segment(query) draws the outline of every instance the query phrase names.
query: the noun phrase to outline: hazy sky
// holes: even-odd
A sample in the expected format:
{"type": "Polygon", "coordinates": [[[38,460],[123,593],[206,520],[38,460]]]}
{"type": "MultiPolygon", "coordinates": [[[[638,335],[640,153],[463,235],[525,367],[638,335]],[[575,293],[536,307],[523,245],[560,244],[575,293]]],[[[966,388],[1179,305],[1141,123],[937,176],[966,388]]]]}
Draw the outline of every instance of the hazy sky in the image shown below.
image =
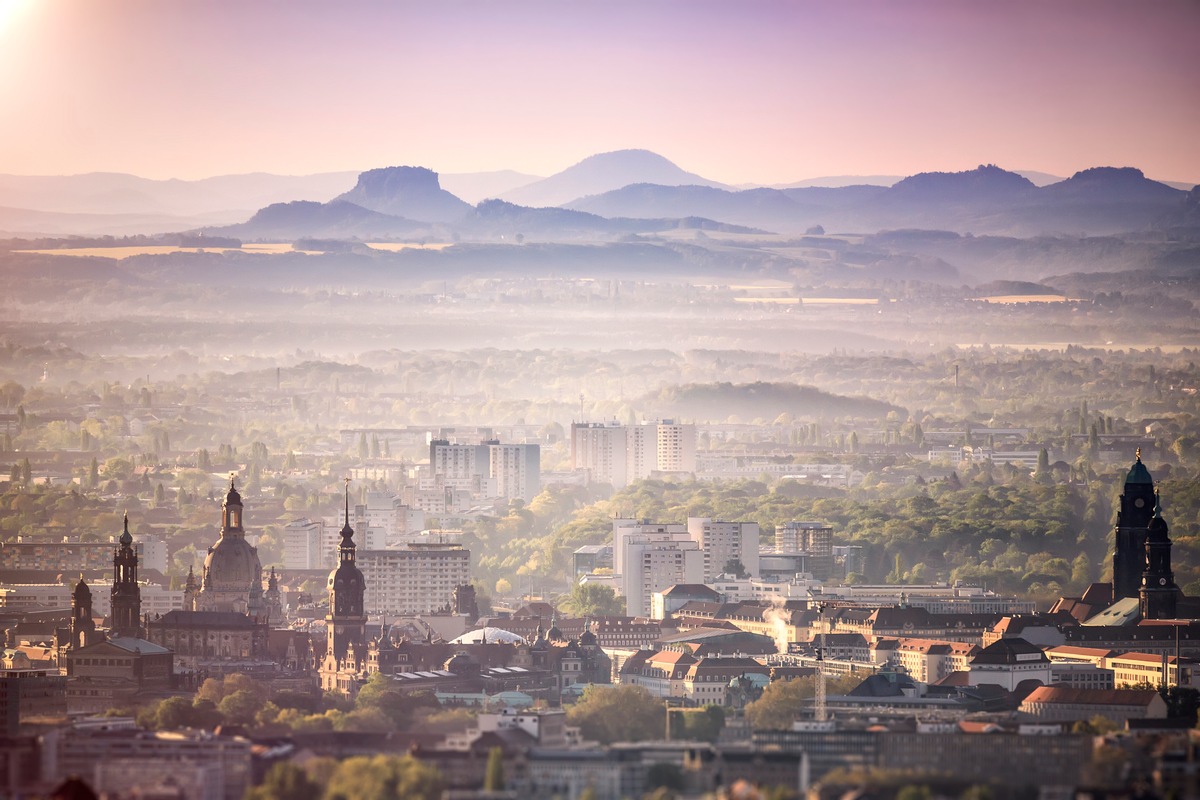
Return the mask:
{"type": "Polygon", "coordinates": [[[747,0],[488,2],[335,2],[299,0],[0,0],[0,173],[49,174],[108,171],[186,178],[252,171],[298,174],[413,163],[447,173],[506,169],[548,175],[594,153],[632,147],[649,148],[706,177],[732,183],[779,183],[826,174],[891,174],[968,169],[982,163],[1068,175],[1091,165],[1140,166],[1150,177],[1200,182],[1200,0],[1134,2],[1097,0],[766,2],[747,0]]]}

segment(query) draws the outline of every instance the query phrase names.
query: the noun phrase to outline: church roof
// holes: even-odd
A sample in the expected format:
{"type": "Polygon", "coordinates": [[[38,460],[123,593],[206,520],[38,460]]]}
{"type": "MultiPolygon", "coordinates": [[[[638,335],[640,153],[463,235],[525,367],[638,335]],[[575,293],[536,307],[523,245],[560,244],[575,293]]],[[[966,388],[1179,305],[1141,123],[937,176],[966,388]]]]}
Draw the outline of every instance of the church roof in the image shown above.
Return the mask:
{"type": "Polygon", "coordinates": [[[175,609],[150,623],[156,627],[160,626],[167,627],[223,628],[233,629],[240,628],[252,628],[258,626],[254,620],[242,613],[230,611],[190,611],[175,609]]]}

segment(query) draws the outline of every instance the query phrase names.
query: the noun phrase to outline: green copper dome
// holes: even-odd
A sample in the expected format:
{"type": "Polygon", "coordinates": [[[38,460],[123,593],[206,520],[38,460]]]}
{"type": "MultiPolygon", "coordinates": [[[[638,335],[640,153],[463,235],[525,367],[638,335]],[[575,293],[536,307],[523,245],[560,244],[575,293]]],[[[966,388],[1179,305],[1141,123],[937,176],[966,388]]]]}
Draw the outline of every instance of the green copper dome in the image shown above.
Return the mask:
{"type": "Polygon", "coordinates": [[[1129,472],[1126,480],[1126,484],[1153,484],[1153,481],[1147,469],[1142,462],[1139,455],[1129,472]]]}

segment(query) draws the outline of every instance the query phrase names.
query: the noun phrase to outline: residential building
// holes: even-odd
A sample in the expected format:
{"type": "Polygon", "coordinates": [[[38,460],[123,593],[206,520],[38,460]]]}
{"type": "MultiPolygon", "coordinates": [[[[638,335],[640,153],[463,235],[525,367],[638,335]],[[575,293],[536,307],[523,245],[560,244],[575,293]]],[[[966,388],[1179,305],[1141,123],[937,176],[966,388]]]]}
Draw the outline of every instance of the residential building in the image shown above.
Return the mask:
{"type": "Polygon", "coordinates": [[[704,580],[709,583],[719,575],[727,573],[727,567],[733,562],[739,562],[747,575],[752,578],[759,578],[759,525],[752,522],[731,522],[715,521],[708,518],[688,517],[687,528],[689,536],[698,543],[704,554],[704,580]]]}
{"type": "Polygon", "coordinates": [[[437,543],[424,544],[412,542],[396,549],[380,550],[362,550],[357,553],[357,564],[366,581],[366,609],[368,614],[427,614],[453,607],[454,592],[457,587],[469,584],[471,579],[470,552],[459,544],[437,543]]]}
{"type": "Polygon", "coordinates": [[[322,521],[302,518],[288,523],[284,528],[284,568],[288,570],[312,570],[328,568],[334,550],[333,543],[329,541],[325,535],[325,527],[322,521]]]}
{"type": "Polygon", "coordinates": [[[832,527],[826,523],[807,521],[790,521],[775,530],[775,549],[777,553],[803,553],[807,555],[807,570],[820,580],[828,580],[832,575],[834,561],[833,556],[833,534],[832,527]]]}

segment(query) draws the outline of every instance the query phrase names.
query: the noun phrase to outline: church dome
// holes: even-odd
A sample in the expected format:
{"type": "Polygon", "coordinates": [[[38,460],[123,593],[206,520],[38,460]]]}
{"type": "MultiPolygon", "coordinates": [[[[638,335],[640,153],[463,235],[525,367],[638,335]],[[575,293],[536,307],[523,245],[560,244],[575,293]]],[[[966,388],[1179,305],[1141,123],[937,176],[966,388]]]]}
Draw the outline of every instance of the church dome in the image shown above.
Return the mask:
{"type": "Polygon", "coordinates": [[[74,589],[73,595],[76,600],[86,599],[90,601],[91,597],[90,587],[86,583],[82,574],[74,589]]]}
{"type": "Polygon", "coordinates": [[[209,550],[204,563],[206,586],[217,592],[244,592],[248,594],[255,585],[261,586],[261,565],[256,549],[247,542],[243,536],[233,535],[223,535],[209,550]]]}
{"type": "Polygon", "coordinates": [[[1142,462],[1139,449],[1137,457],[1129,472],[1126,480],[1126,484],[1153,484],[1153,481],[1148,470],[1142,462]]]}

